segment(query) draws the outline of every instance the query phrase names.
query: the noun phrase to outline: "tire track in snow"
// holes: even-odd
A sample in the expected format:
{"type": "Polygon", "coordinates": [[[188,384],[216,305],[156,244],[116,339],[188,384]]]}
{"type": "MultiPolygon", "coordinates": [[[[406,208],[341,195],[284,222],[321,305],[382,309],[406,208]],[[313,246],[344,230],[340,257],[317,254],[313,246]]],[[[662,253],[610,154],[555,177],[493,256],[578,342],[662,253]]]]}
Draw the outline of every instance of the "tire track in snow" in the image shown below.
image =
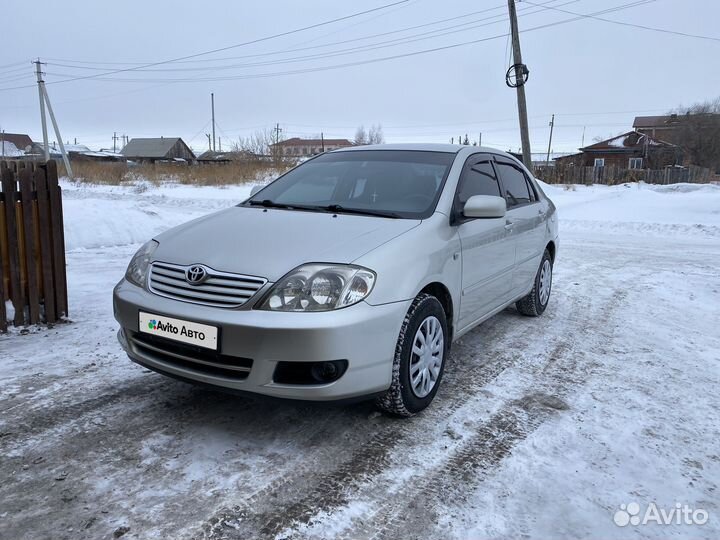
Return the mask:
{"type": "MultiPolygon", "coordinates": [[[[320,510],[337,507],[347,503],[345,495],[349,488],[380,474],[388,465],[392,451],[411,437],[417,427],[414,419],[406,420],[384,417],[380,417],[381,426],[367,425],[353,431],[358,437],[349,453],[344,454],[322,445],[314,449],[313,460],[277,478],[239,505],[221,510],[203,526],[202,538],[224,538],[273,537],[293,522],[308,520],[320,510]]],[[[448,370],[439,394],[432,408],[417,417],[433,421],[440,421],[465,405],[468,395],[495,379],[516,361],[516,357],[506,351],[496,351],[488,362],[480,366],[459,363],[453,365],[466,371],[448,377],[448,370]],[[449,377],[453,382],[448,384],[449,377]]],[[[521,338],[519,329],[507,333],[498,318],[488,325],[491,336],[505,333],[507,337],[521,338]]],[[[457,348],[470,348],[456,343],[457,348]]],[[[451,358],[458,355],[458,351],[453,351],[451,358]]]]}
{"type": "MultiPolygon", "coordinates": [[[[541,374],[536,378],[534,388],[543,378],[550,381],[549,393],[530,392],[518,400],[510,401],[479,427],[474,435],[449,452],[449,457],[439,470],[430,469],[418,478],[407,479],[412,488],[395,490],[401,495],[386,498],[381,495],[390,491],[388,486],[377,486],[368,478],[355,479],[353,483],[339,486],[344,494],[343,501],[358,500],[365,488],[372,492],[370,499],[376,501],[385,499],[378,512],[352,519],[352,528],[346,537],[354,539],[375,537],[390,538],[406,537],[409,531],[405,518],[411,514],[425,525],[416,533],[421,537],[426,536],[432,521],[423,521],[422,516],[431,515],[432,508],[428,508],[423,504],[429,492],[436,505],[441,507],[451,494],[458,495],[458,485],[461,492],[466,492],[474,477],[477,481],[511,452],[512,448],[533,432],[556,412],[564,407],[564,403],[559,396],[582,384],[589,373],[576,373],[577,361],[569,335],[559,335],[560,342],[555,343],[541,374]],[[569,385],[567,375],[573,375],[569,385]],[[404,498],[403,493],[413,494],[404,498]]],[[[593,321],[601,324],[608,319],[624,297],[622,293],[614,293],[605,305],[597,307],[599,314],[584,309],[584,300],[573,296],[569,313],[563,313],[580,332],[593,321]]],[[[341,507],[321,495],[317,499],[317,510],[314,516],[309,510],[282,529],[275,527],[261,530],[261,537],[301,537],[305,537],[307,531],[297,531],[312,522],[319,513],[328,514],[341,507]]],[[[291,514],[283,513],[282,518],[275,521],[288,523],[291,514]]]]}
{"type": "MultiPolygon", "coordinates": [[[[519,360],[519,356],[511,351],[524,349],[533,337],[527,333],[524,324],[516,324],[518,320],[531,321],[522,317],[506,312],[487,321],[477,330],[455,343],[440,391],[432,407],[411,420],[385,419],[380,429],[345,456],[329,455],[324,447],[317,448],[319,455],[301,471],[292,471],[290,476],[282,477],[264,488],[240,505],[222,510],[203,527],[203,538],[245,538],[250,537],[271,538],[291,526],[309,523],[319,512],[328,512],[347,504],[352,497],[352,492],[371,482],[392,464],[393,452],[412,438],[420,422],[435,424],[444,421],[466,405],[469,399],[519,360]],[[474,358],[481,354],[491,359],[479,366],[472,361],[466,362],[458,361],[457,357],[474,358]],[[477,334],[482,334],[490,348],[478,353],[477,334]],[[318,463],[327,465],[325,469],[318,470],[318,463]]],[[[581,327],[587,320],[582,316],[582,307],[578,298],[572,298],[569,316],[581,327]]],[[[548,318],[555,318],[559,315],[547,311],[548,318]]]]}

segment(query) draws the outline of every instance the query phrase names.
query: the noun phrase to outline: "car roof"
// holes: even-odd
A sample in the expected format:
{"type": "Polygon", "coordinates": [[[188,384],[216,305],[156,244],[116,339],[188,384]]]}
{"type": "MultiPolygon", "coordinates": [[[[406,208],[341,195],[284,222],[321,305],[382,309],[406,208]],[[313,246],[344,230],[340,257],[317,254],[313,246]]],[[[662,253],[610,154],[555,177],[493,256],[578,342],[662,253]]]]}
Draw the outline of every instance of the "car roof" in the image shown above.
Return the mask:
{"type": "Polygon", "coordinates": [[[398,150],[427,151],[457,153],[463,151],[467,154],[471,154],[481,152],[485,152],[512,157],[511,155],[504,151],[489,147],[452,144],[430,143],[395,143],[391,144],[362,145],[342,148],[331,151],[334,153],[370,150],[398,150]]]}

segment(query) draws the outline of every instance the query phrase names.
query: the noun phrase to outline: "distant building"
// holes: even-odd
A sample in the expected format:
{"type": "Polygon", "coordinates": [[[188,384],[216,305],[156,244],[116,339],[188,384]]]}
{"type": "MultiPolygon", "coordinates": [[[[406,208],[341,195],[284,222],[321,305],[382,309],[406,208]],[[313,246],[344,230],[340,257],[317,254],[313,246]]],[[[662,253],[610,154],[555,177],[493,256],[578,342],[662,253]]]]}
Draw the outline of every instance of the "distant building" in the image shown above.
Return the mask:
{"type": "Polygon", "coordinates": [[[671,114],[672,115],[652,116],[639,116],[634,118],[633,127],[636,131],[667,142],[683,146],[683,138],[687,136],[687,128],[690,123],[702,128],[704,123],[707,127],[717,125],[720,120],[720,114],[687,114],[683,115],[671,114]]]}
{"type": "Polygon", "coordinates": [[[32,139],[26,134],[6,133],[0,132],[0,150],[1,152],[3,142],[10,143],[20,152],[25,152],[33,143],[32,139]]]}
{"type": "Polygon", "coordinates": [[[149,162],[168,161],[182,162],[183,161],[190,162],[196,159],[195,155],[186,143],[180,138],[161,138],[137,138],[131,139],[125,147],[121,150],[121,154],[128,160],[149,162]]]}
{"type": "Polygon", "coordinates": [[[678,146],[635,131],[631,131],[621,135],[581,148],[579,153],[574,154],[554,159],[558,165],[572,165],[590,167],[607,167],[611,166],[626,169],[657,169],[682,164],[682,150],[678,146]]]}
{"type": "Polygon", "coordinates": [[[346,139],[303,139],[295,137],[270,145],[272,152],[278,151],[282,156],[295,157],[309,157],[321,153],[345,147],[353,146],[352,142],[346,139]]]}

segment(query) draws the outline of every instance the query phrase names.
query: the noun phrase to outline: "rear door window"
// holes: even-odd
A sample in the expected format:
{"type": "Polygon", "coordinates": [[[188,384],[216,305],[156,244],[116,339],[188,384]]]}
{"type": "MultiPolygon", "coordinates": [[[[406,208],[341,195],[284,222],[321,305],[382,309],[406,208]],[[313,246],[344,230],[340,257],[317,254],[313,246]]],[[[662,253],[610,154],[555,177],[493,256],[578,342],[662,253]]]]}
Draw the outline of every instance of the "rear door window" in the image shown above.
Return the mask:
{"type": "Polygon", "coordinates": [[[496,165],[498,169],[502,186],[503,195],[506,199],[508,208],[519,206],[533,202],[535,199],[534,193],[529,186],[528,180],[524,172],[513,164],[499,161],[496,165]]]}

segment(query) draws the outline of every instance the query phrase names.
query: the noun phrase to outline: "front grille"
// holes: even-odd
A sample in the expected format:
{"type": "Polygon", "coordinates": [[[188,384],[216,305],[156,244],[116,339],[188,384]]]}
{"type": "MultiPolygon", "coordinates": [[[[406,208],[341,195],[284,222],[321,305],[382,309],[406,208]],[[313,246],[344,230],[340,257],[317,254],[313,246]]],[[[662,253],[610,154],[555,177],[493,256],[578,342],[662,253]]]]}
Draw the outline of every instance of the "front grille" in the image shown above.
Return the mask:
{"type": "Polygon", "coordinates": [[[252,359],[225,355],[190,345],[176,342],[159,337],[140,333],[133,333],[130,337],[133,347],[138,351],[151,358],[173,365],[212,375],[231,379],[242,380],[247,378],[251,370],[253,363],[252,359]]]}
{"type": "Polygon", "coordinates": [[[157,294],[179,300],[194,303],[217,307],[230,308],[238,307],[244,304],[260,289],[265,285],[266,280],[262,278],[219,272],[207,267],[203,267],[207,273],[207,277],[202,283],[196,284],[187,283],[186,276],[187,269],[191,267],[161,262],[156,262],[151,265],[148,285],[151,291],[157,294]]]}

